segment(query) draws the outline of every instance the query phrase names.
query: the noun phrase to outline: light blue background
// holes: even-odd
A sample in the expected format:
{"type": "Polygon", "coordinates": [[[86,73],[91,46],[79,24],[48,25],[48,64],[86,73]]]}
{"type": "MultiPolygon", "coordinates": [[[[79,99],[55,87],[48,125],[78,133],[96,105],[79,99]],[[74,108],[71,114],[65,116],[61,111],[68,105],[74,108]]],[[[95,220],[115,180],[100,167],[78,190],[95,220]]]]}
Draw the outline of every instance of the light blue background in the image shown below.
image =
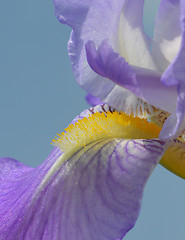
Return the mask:
{"type": "MultiPolygon", "coordinates": [[[[52,148],[50,142],[57,132],[61,132],[75,116],[88,106],[84,99],[85,93],[75,82],[67,54],[66,44],[70,33],[70,28],[61,25],[55,18],[52,1],[46,0],[34,0],[30,1],[24,0],[17,0],[15,1],[2,1],[0,8],[0,108],[0,157],[10,156],[16,159],[34,167],[44,161],[52,148]]],[[[143,203],[140,216],[135,227],[125,238],[127,240],[175,240],[185,240],[185,182],[160,166],[158,166],[152,175],[146,187],[143,203]]],[[[154,22],[154,14],[157,8],[156,1],[148,0],[145,6],[145,14],[144,18],[146,31],[151,35],[154,22]]]]}

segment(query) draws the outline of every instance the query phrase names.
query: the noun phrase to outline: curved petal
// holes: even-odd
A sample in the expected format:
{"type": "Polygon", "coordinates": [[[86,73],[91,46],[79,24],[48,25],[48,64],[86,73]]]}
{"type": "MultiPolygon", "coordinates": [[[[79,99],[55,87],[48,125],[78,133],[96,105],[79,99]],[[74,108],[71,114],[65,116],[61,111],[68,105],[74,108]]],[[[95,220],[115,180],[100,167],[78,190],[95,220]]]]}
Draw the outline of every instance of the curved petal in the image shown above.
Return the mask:
{"type": "Polygon", "coordinates": [[[162,73],[172,61],[175,57],[180,47],[181,36],[180,21],[180,0],[174,0],[176,1],[168,0],[162,0],[160,4],[158,12],[156,18],[156,22],[154,32],[154,36],[153,40],[154,40],[152,48],[152,54],[159,69],[160,69],[162,73]]]}
{"type": "MultiPolygon", "coordinates": [[[[5,240],[38,240],[42,239],[45,240],[51,239],[56,240],[108,240],[106,239],[114,240],[121,239],[133,226],[138,216],[144,186],[147,180],[155,166],[160,160],[167,146],[163,141],[153,139],[143,140],[128,140],[112,138],[108,135],[108,138],[97,140],[76,151],[70,148],[72,154],[64,153],[56,147],[43,164],[34,169],[26,166],[12,159],[0,159],[0,235],[0,239],[5,240]]],[[[103,112],[106,116],[108,111],[113,112],[114,110],[105,104],[103,105],[94,107],[84,111],[71,122],[74,123],[79,119],[86,118],[92,113],[103,112]]]]}
{"type": "MultiPolygon", "coordinates": [[[[185,114],[185,91],[184,82],[179,80],[178,84],[172,84],[169,82],[163,84],[160,79],[160,75],[153,71],[131,66],[129,66],[125,59],[121,57],[116,53],[113,50],[105,40],[96,51],[94,42],[90,41],[86,44],[87,58],[88,62],[91,68],[97,73],[104,77],[108,78],[117,84],[117,85],[127,89],[134,93],[135,95],[154,106],[158,108],[166,111],[172,113],[168,118],[164,124],[163,128],[160,134],[160,139],[167,139],[174,138],[178,137],[185,127],[184,112],[185,114]],[[178,89],[176,85],[179,85],[178,89]]],[[[126,92],[119,87],[115,86],[106,98],[102,100],[118,110],[121,110],[127,113],[130,113],[124,108],[128,103],[130,98],[132,98],[132,95],[126,92]]],[[[133,104],[139,100],[134,96],[131,102],[133,104]]],[[[176,80],[174,79],[172,82],[176,80]]]]}
{"type": "MultiPolygon", "coordinates": [[[[94,42],[90,41],[86,44],[87,58],[88,62],[91,68],[97,73],[104,77],[108,78],[114,82],[118,85],[131,91],[137,96],[142,99],[154,106],[169,112],[173,112],[176,106],[177,92],[176,87],[169,87],[162,84],[160,80],[161,75],[156,72],[149,70],[136,67],[128,65],[124,58],[120,57],[119,54],[115,53],[107,42],[108,41],[103,41],[96,51],[94,42]]],[[[124,101],[126,97],[122,96],[124,101]]],[[[110,101],[109,104],[112,106],[110,101]]],[[[117,108],[120,107],[118,104],[117,108]]]]}
{"type": "Polygon", "coordinates": [[[178,86],[178,97],[177,102],[176,109],[168,119],[165,123],[163,131],[160,136],[163,140],[164,139],[175,137],[179,135],[181,131],[185,130],[185,121],[184,116],[185,110],[185,70],[184,66],[185,60],[185,2],[182,0],[180,1],[181,7],[181,25],[182,39],[180,49],[178,54],[172,63],[171,63],[162,77],[162,82],[167,86],[178,86]]]}
{"type": "Polygon", "coordinates": [[[41,166],[33,170],[26,167],[21,173],[16,169],[8,173],[10,178],[5,177],[1,180],[0,203],[0,218],[1,222],[0,231],[0,238],[3,240],[7,239],[12,240],[31,240],[40,239],[75,240],[79,239],[84,240],[105,240],[109,239],[114,240],[121,239],[134,225],[138,215],[144,186],[151,172],[160,159],[164,151],[164,144],[156,140],[136,140],[132,141],[124,140],[109,139],[93,143],[80,150],[68,159],[61,161],[63,155],[59,156],[61,152],[56,150],[50,156],[41,166]],[[50,174],[51,168],[55,165],[59,165],[55,170],[50,174]],[[51,160],[50,171],[47,167],[51,160]]]}
{"type": "Polygon", "coordinates": [[[97,73],[102,76],[111,80],[113,79],[117,79],[124,78],[126,83],[127,84],[134,82],[135,78],[135,75],[132,69],[128,63],[126,62],[124,58],[119,56],[119,54],[113,51],[113,50],[108,43],[108,40],[104,40],[99,47],[97,51],[96,52],[95,43],[92,41],[88,41],[86,45],[87,60],[91,68],[97,73]]]}
{"type": "Polygon", "coordinates": [[[68,45],[69,56],[70,56],[73,69],[77,82],[89,93],[95,96],[99,97],[100,95],[105,96],[109,93],[112,88],[114,84],[99,76],[90,69],[86,61],[85,44],[89,39],[92,39],[99,45],[104,38],[108,38],[112,46],[116,48],[117,44],[117,39],[119,22],[119,18],[125,1],[124,0],[106,1],[96,1],[84,0],[80,1],[70,0],[54,0],[55,9],[56,15],[60,22],[62,18],[62,23],[68,24],[73,29],[68,45]]]}
{"type": "Polygon", "coordinates": [[[117,0],[113,1],[109,0],[97,1],[84,0],[80,1],[70,0],[54,0],[56,14],[60,22],[69,25],[73,30],[68,45],[68,49],[71,60],[71,62],[77,81],[86,91],[94,96],[99,97],[102,99],[106,98],[114,87],[114,83],[98,75],[90,69],[86,60],[85,45],[88,40],[93,40],[97,46],[105,39],[108,39],[113,49],[118,52],[133,64],[137,64],[143,67],[155,69],[154,63],[148,48],[148,41],[144,33],[142,22],[142,17],[144,0],[140,1],[136,0],[129,1],[123,0],[117,0]],[[137,39],[138,46],[134,47],[137,39]]]}

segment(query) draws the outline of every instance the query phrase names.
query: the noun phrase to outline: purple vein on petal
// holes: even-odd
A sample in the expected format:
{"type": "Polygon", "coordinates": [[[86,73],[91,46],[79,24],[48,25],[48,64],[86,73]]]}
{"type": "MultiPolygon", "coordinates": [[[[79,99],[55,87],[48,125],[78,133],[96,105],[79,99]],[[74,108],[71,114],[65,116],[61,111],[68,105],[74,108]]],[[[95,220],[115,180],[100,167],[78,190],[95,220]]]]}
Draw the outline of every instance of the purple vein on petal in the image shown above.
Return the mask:
{"type": "MultiPolygon", "coordinates": [[[[110,139],[98,141],[79,151],[64,163],[61,166],[40,192],[37,192],[37,196],[33,202],[32,199],[22,199],[22,204],[18,206],[17,212],[14,212],[15,219],[18,212],[21,216],[23,210],[25,214],[21,218],[21,221],[14,221],[13,228],[7,228],[8,235],[3,230],[3,236],[0,231],[1,240],[4,240],[6,236],[10,236],[8,240],[18,239],[33,240],[37,237],[47,240],[49,238],[60,240],[70,239],[75,240],[79,239],[86,240],[102,240],[112,239],[110,240],[120,239],[132,228],[137,218],[144,185],[151,171],[160,159],[163,152],[161,142],[152,140],[146,143],[141,140],[135,142],[141,145],[139,149],[135,147],[135,143],[127,144],[126,140],[119,139],[119,140],[110,139]],[[157,151],[152,152],[152,148],[147,150],[147,145],[152,146],[158,146],[161,151],[157,151]],[[135,155],[131,156],[130,151],[133,146],[135,155]],[[138,180],[136,185],[135,176],[138,180]],[[128,176],[132,174],[133,179],[128,176]],[[136,155],[139,150],[139,157],[136,155]],[[23,205],[28,201],[27,206],[23,205]],[[135,161],[138,162],[135,166],[135,161]],[[142,153],[144,154],[142,159],[142,153]]],[[[29,192],[31,197],[38,187],[32,189],[27,188],[26,192],[29,192]]],[[[34,169],[32,173],[33,182],[38,180],[35,177],[38,169],[34,169]]],[[[37,168],[41,169],[48,160],[44,164],[37,168]]],[[[9,215],[9,208],[5,210],[9,215]]],[[[50,160],[54,163],[51,155],[50,160]]],[[[40,183],[43,180],[39,178],[40,183]]],[[[55,161],[57,160],[53,154],[55,161]]]]}

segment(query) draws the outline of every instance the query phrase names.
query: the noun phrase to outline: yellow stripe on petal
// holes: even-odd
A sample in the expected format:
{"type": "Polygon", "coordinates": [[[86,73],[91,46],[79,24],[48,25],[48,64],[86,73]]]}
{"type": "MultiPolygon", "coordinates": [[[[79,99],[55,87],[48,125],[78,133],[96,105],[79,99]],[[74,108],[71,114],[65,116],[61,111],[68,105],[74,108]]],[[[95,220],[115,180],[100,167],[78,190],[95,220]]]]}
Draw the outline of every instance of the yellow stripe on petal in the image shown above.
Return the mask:
{"type": "Polygon", "coordinates": [[[174,142],[174,144],[170,147],[167,150],[163,156],[163,157],[160,162],[160,164],[166,168],[173,173],[179,176],[184,179],[185,179],[185,144],[184,144],[180,142],[174,142]]]}
{"type": "Polygon", "coordinates": [[[72,123],[69,127],[65,129],[66,132],[57,135],[56,139],[53,139],[53,145],[57,146],[64,152],[73,151],[75,152],[85,146],[92,142],[102,139],[111,138],[138,139],[146,139],[157,138],[161,129],[158,126],[148,122],[147,120],[136,117],[131,116],[124,113],[114,111],[116,112],[111,112],[103,113],[97,112],[91,115],[87,118],[83,118],[73,125],[72,123]]]}

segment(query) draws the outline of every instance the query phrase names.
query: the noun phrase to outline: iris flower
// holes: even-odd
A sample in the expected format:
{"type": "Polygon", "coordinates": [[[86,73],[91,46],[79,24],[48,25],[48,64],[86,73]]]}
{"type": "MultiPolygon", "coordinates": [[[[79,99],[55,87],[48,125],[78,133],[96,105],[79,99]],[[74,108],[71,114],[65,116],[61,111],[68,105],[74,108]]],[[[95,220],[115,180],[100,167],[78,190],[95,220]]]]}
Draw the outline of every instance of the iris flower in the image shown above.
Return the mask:
{"type": "Polygon", "coordinates": [[[162,1],[157,16],[154,39],[150,40],[144,32],[142,24],[142,12],[144,1],[103,0],[99,1],[91,0],[54,0],[57,16],[60,22],[67,24],[73,28],[69,44],[69,53],[74,72],[78,82],[89,93],[88,98],[91,103],[103,102],[107,104],[101,104],[84,111],[72,121],[63,133],[57,135],[53,142],[56,147],[45,161],[35,169],[27,166],[11,158],[0,159],[0,239],[5,240],[112,240],[121,240],[134,225],[139,213],[144,187],[155,166],[160,162],[167,168],[181,177],[185,179],[184,162],[184,139],[181,133],[184,129],[184,76],[183,72],[184,54],[184,29],[185,3],[181,1],[162,1]],[[148,47],[151,42],[153,47],[148,47]],[[172,13],[174,17],[170,19],[172,13]]]}

